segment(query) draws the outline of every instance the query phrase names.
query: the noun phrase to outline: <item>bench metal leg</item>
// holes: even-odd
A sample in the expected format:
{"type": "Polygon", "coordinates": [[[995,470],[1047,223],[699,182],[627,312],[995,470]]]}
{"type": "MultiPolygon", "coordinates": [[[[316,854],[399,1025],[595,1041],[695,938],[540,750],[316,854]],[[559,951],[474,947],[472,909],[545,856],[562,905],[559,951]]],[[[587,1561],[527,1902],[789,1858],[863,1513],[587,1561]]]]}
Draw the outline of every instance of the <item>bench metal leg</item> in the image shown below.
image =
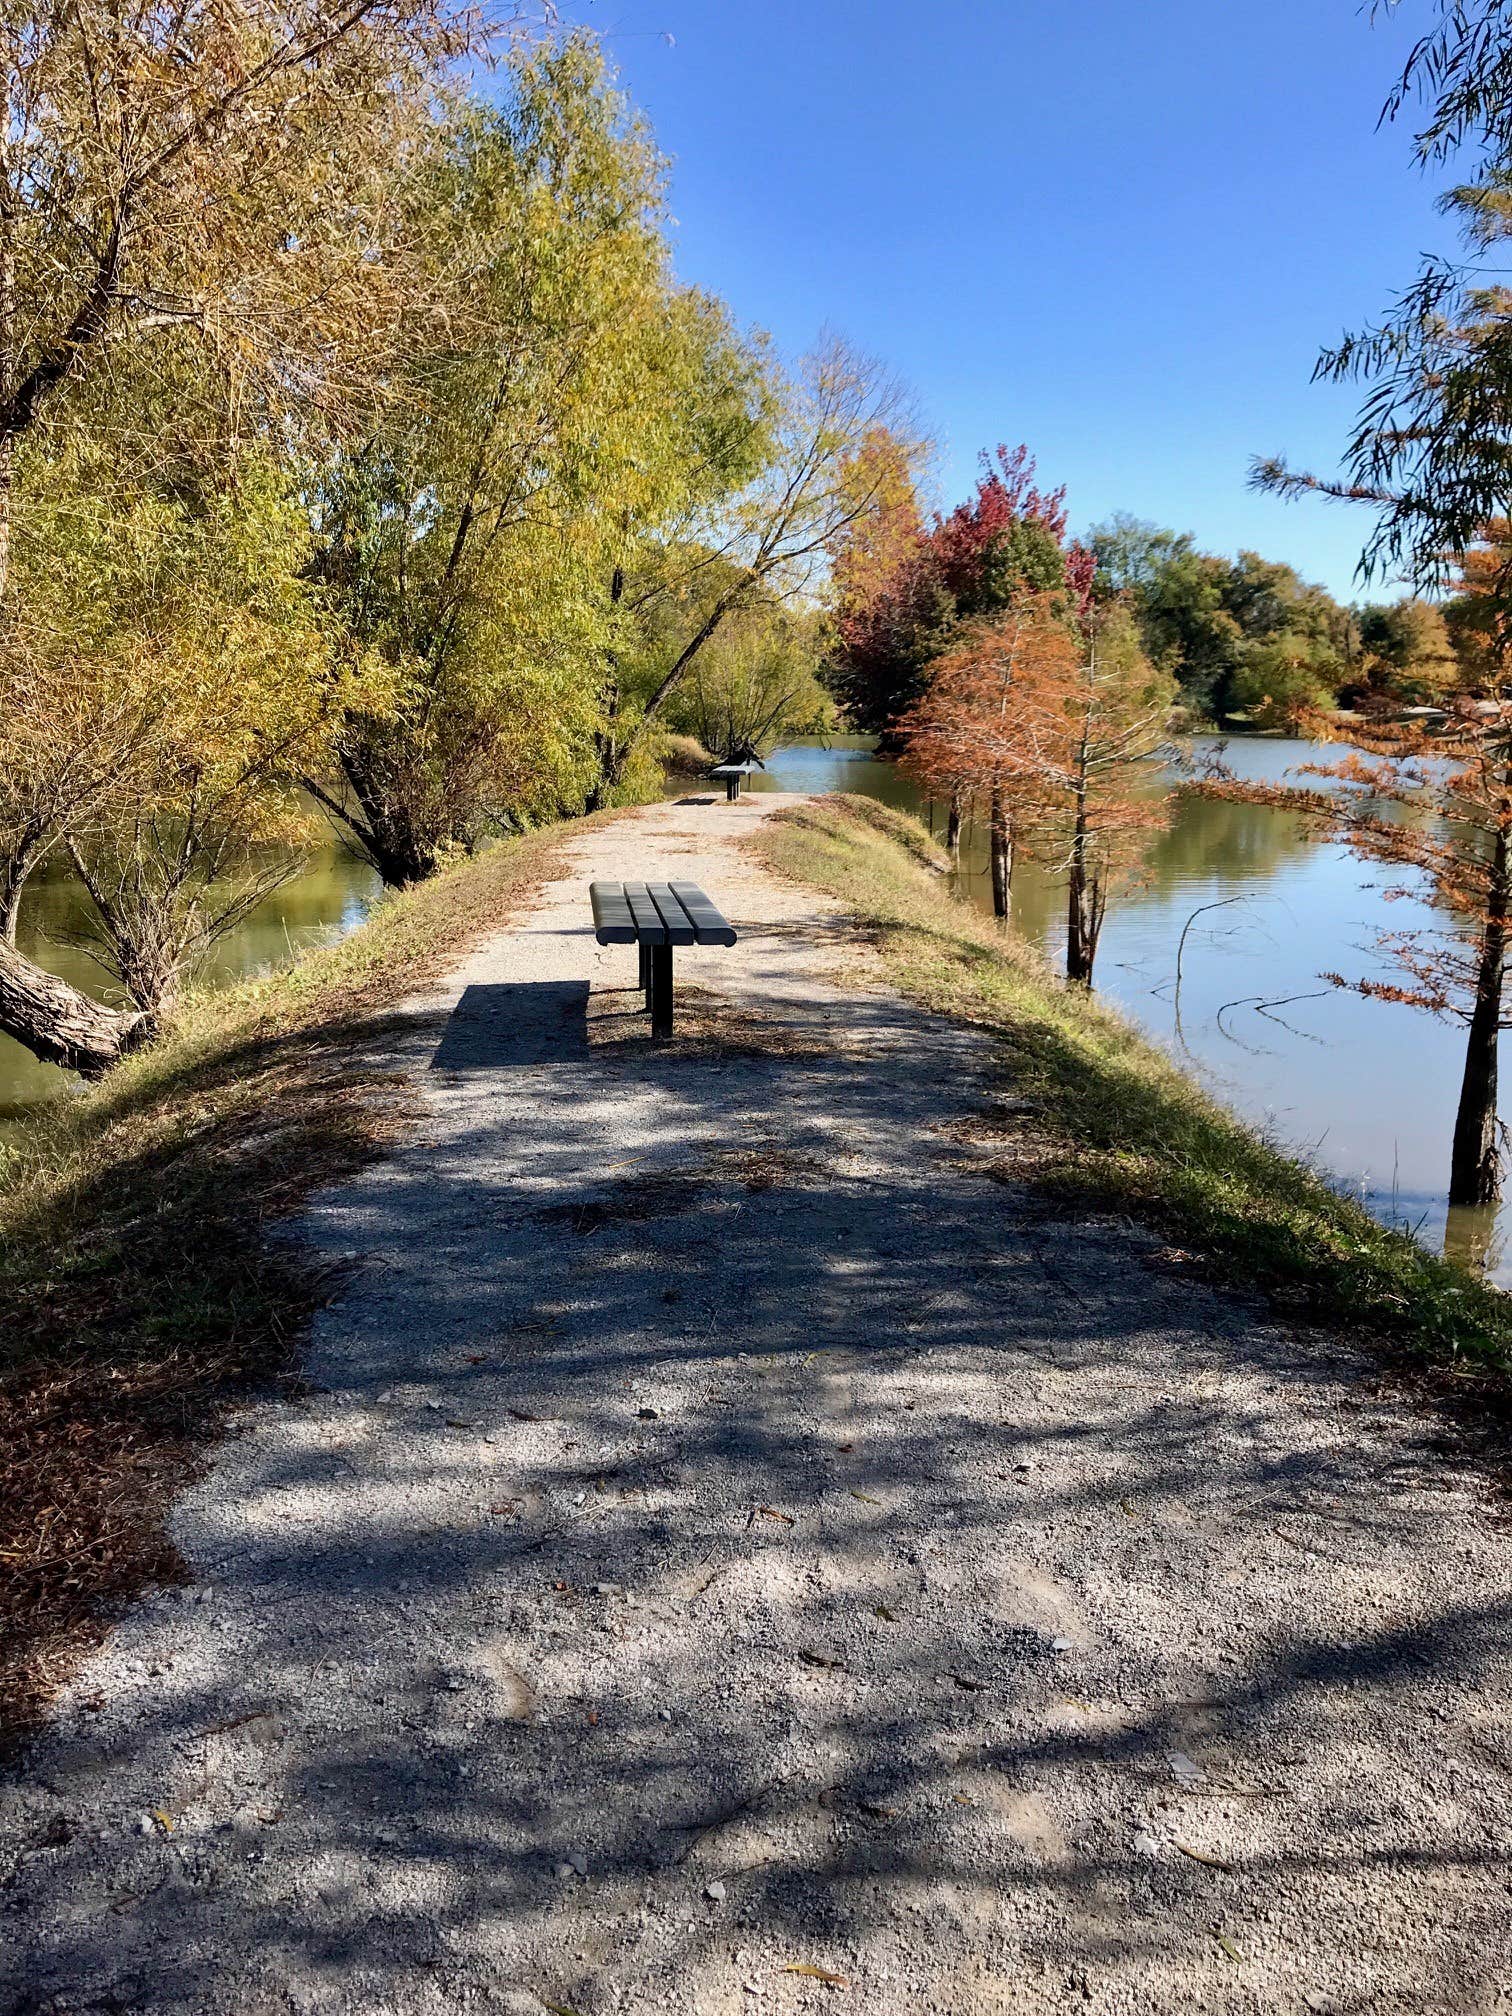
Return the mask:
{"type": "Polygon", "coordinates": [[[642,944],[638,948],[638,986],[645,992],[645,1005],[649,1013],[652,1003],[652,982],[651,949],[648,945],[642,944]]]}
{"type": "Polygon", "coordinates": [[[673,949],[669,944],[650,947],[651,975],[650,1002],[653,1040],[668,1040],[673,1032],[673,949]]]}
{"type": "Polygon", "coordinates": [[[739,794],[740,780],[739,775],[732,775],[726,779],[727,802],[736,802],[739,794]]]}

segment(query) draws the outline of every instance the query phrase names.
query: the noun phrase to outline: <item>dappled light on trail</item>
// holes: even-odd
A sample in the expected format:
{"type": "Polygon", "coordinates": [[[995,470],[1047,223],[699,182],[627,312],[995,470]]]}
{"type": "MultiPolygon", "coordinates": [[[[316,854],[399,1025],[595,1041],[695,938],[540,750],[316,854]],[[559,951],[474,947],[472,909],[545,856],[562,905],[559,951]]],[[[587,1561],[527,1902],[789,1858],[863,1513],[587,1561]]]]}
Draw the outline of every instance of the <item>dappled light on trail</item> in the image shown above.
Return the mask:
{"type": "Polygon", "coordinates": [[[347,1277],[318,1323],[303,1399],[254,1409],[176,1517],[194,1582],[140,1606],[70,1689],[4,1819],[5,2009],[800,2011],[849,1988],[857,2011],[1247,2010],[1492,2009],[1505,1974],[1512,1779],[1512,1543],[1486,1480],[1431,1417],[1402,1410],[1364,1360],[1193,1280],[1152,1237],[1110,1220],[1072,1222],[1002,1164],[1015,1093],[980,1033],[912,1008],[877,984],[865,943],[825,900],[779,882],[736,845],[772,800],[637,811],[574,840],[571,875],[395,1024],[388,1064],[412,1071],[424,1106],[411,1138],[312,1208],[304,1230],[347,1277]],[[698,877],[742,932],[732,951],[685,953],[690,1012],[667,1047],[635,1032],[633,952],[592,943],[587,881],[633,870],[698,877]]]}

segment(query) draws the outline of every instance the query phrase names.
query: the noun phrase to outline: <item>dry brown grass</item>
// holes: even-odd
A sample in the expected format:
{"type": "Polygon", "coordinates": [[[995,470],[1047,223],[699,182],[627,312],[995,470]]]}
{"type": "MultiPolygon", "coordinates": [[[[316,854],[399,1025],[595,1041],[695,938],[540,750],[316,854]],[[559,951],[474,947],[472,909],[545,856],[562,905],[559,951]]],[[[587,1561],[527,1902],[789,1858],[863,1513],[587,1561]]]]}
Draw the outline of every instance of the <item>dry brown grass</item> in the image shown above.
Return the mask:
{"type": "Polygon", "coordinates": [[[730,1198],[738,1189],[753,1194],[817,1179],[823,1174],[824,1164],[812,1154],[769,1145],[755,1144],[718,1152],[697,1164],[669,1170],[639,1172],[614,1180],[599,1196],[580,1198],[542,1208],[534,1214],[538,1222],[565,1225],[585,1238],[606,1225],[642,1223],[682,1214],[711,1196],[730,1198]]]}

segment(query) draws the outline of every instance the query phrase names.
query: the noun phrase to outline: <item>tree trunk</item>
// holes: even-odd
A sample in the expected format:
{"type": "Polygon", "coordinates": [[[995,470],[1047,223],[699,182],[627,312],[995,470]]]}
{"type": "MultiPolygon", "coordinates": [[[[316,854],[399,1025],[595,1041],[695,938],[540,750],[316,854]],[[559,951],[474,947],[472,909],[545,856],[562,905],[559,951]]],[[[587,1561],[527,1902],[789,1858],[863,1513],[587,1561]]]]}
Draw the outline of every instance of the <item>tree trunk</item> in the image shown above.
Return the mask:
{"type": "Polygon", "coordinates": [[[1012,862],[1012,840],[1010,819],[1002,792],[995,789],[990,796],[989,839],[994,915],[999,919],[1007,919],[1010,913],[1010,893],[1012,862]]]}
{"type": "Polygon", "coordinates": [[[946,848],[952,856],[958,856],[961,844],[962,806],[959,793],[954,793],[950,799],[947,818],[946,841],[946,848]]]}
{"type": "Polygon", "coordinates": [[[600,760],[599,774],[587,794],[585,809],[589,813],[602,809],[621,782],[639,740],[700,652],[716,633],[727,614],[738,605],[744,590],[743,586],[720,599],[659,682],[623,736],[618,735],[614,720],[596,738],[600,760]]]}
{"type": "Polygon", "coordinates": [[[612,692],[606,712],[606,725],[595,732],[595,747],[599,766],[585,798],[583,810],[588,814],[602,810],[621,783],[630,748],[618,739],[619,690],[617,684],[612,692]]]}
{"type": "Polygon", "coordinates": [[[1498,1041],[1502,1010],[1509,904],[1509,843],[1505,828],[1496,837],[1474,1006],[1468,1029],[1464,1071],[1454,1130],[1448,1203],[1452,1206],[1479,1206],[1496,1202],[1502,1187],[1497,1138],[1498,1041]]]}
{"type": "Polygon", "coordinates": [[[96,1078],[155,1034],[152,1019],[136,1009],[113,1009],[100,1003],[35,964],[0,937],[0,1030],[16,1039],[40,1059],[96,1078]]]}
{"type": "Polygon", "coordinates": [[[417,830],[397,792],[386,787],[379,774],[381,763],[369,763],[368,755],[355,736],[340,753],[341,768],[357,804],[360,818],[323,787],[319,779],[305,774],[299,781],[362,856],[376,869],[387,888],[403,889],[430,878],[438,870],[439,846],[417,830]]]}
{"type": "Polygon", "coordinates": [[[1097,941],[1097,896],[1088,873],[1085,803],[1078,802],[1069,864],[1066,963],[1067,980],[1090,988],[1097,941]]]}

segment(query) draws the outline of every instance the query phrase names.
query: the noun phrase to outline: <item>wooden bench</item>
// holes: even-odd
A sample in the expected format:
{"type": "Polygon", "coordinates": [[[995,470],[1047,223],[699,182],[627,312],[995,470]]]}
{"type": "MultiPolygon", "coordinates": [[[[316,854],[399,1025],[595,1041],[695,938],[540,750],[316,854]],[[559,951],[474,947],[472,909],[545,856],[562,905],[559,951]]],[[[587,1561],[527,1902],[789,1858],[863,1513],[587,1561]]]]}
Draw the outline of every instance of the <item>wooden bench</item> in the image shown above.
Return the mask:
{"type": "Polygon", "coordinates": [[[750,776],[757,766],[753,761],[715,764],[708,773],[712,779],[721,779],[726,783],[727,802],[735,802],[738,798],[742,780],[750,776]]]}
{"type": "Polygon", "coordinates": [[[738,935],[700,886],[686,882],[656,884],[593,882],[589,887],[597,942],[603,945],[636,945],[639,949],[639,984],[645,989],[654,1040],[666,1040],[673,1032],[673,950],[680,946],[734,946],[738,935]]]}

